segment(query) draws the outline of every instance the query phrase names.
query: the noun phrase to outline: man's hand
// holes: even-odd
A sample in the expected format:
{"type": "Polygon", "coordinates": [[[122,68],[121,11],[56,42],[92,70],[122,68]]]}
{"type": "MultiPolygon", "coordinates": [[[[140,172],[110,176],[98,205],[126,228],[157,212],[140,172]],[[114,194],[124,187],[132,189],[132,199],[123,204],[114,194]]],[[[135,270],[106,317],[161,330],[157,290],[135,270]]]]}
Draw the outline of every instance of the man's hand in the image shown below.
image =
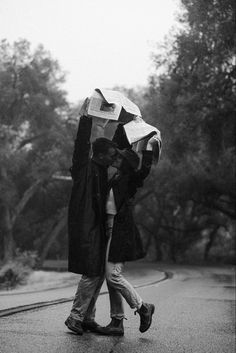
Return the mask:
{"type": "Polygon", "coordinates": [[[84,101],[81,107],[79,114],[81,116],[88,116],[88,109],[89,101],[90,101],[88,97],[84,100],[84,101]]]}

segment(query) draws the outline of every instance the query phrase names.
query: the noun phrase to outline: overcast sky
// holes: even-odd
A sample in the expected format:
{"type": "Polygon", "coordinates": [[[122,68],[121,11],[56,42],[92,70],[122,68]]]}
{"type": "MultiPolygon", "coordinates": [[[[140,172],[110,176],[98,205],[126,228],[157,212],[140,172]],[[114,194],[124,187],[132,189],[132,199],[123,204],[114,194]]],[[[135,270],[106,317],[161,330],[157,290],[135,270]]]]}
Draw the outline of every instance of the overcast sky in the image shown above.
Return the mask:
{"type": "Polygon", "coordinates": [[[146,84],[152,67],[150,55],[156,43],[162,40],[173,25],[175,16],[178,6],[179,0],[0,0],[0,39],[6,38],[10,43],[20,38],[24,38],[32,42],[32,48],[41,43],[51,54],[53,58],[58,60],[62,69],[67,72],[67,82],[64,88],[68,91],[68,97],[71,103],[90,95],[94,88],[111,88],[115,85],[122,85],[129,87],[146,84]]]}

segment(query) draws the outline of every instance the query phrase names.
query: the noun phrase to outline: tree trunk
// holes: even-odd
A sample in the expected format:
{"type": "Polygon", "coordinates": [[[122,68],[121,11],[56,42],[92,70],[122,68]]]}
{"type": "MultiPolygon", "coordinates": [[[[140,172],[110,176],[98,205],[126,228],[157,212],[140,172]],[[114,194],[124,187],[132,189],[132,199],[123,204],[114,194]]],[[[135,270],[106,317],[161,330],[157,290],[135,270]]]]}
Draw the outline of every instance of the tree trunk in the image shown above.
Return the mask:
{"type": "Polygon", "coordinates": [[[56,223],[49,235],[46,242],[43,247],[38,263],[37,262],[38,267],[41,267],[42,266],[53,243],[62,230],[66,227],[67,221],[67,209],[63,209],[60,214],[59,217],[59,222],[56,223]]]}
{"type": "MultiPolygon", "coordinates": [[[[161,261],[162,259],[161,243],[159,238],[157,233],[154,238],[155,240],[155,247],[156,257],[156,261],[161,261]]],[[[157,231],[158,233],[158,230],[157,231]]]]}
{"type": "Polygon", "coordinates": [[[38,189],[40,185],[42,182],[42,180],[38,180],[28,188],[24,193],[21,199],[14,209],[14,213],[11,220],[11,221],[14,226],[14,222],[15,223],[17,218],[23,210],[28,202],[32,197],[38,189]]]}
{"type": "Polygon", "coordinates": [[[13,228],[10,215],[10,211],[8,206],[4,206],[3,211],[2,217],[3,231],[3,236],[4,246],[3,244],[4,249],[3,258],[4,262],[8,262],[7,261],[12,259],[14,255],[15,251],[15,243],[13,237],[13,228]]]}
{"type": "Polygon", "coordinates": [[[212,247],[214,242],[217,235],[217,233],[219,226],[217,226],[219,225],[215,226],[212,230],[209,235],[209,239],[207,243],[206,244],[204,252],[204,261],[207,261],[209,257],[209,253],[212,247]]]}
{"type": "Polygon", "coordinates": [[[147,241],[145,245],[145,250],[144,248],[145,253],[148,253],[149,248],[152,242],[153,234],[152,233],[148,233],[147,241]]]}
{"type": "Polygon", "coordinates": [[[161,243],[160,249],[161,249],[162,256],[161,257],[162,261],[169,261],[170,259],[170,252],[169,245],[165,243],[161,243]]]}
{"type": "Polygon", "coordinates": [[[25,191],[23,196],[19,202],[15,207],[13,210],[14,210],[11,215],[10,209],[8,205],[4,205],[3,208],[2,222],[3,224],[3,233],[4,249],[3,258],[4,262],[5,262],[13,258],[15,253],[15,244],[13,234],[13,229],[18,216],[19,216],[30,199],[34,194],[37,190],[39,186],[42,181],[40,180],[38,181],[37,181],[32,185],[25,191]]]}
{"type": "Polygon", "coordinates": [[[176,245],[176,241],[175,241],[177,234],[176,236],[176,232],[173,232],[171,238],[172,236],[172,239],[170,243],[170,258],[173,263],[177,263],[177,256],[176,245]]]}

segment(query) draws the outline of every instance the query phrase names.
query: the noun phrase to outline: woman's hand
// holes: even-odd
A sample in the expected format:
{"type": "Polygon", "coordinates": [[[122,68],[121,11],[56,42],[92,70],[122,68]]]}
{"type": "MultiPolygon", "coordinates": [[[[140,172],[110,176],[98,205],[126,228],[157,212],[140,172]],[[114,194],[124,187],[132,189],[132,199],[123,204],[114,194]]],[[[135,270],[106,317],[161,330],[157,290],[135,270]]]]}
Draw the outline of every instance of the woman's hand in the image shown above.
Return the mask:
{"type": "Polygon", "coordinates": [[[154,147],[158,144],[158,147],[160,142],[159,139],[158,140],[157,135],[155,135],[151,137],[148,141],[147,145],[146,150],[153,151],[154,147]]]}

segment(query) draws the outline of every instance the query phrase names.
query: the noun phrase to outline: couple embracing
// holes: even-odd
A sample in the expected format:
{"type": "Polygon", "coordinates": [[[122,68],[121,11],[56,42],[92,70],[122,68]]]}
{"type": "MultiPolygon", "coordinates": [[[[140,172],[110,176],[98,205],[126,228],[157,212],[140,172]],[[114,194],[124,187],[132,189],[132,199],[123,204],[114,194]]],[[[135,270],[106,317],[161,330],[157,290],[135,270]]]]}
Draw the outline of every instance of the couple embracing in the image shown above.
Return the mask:
{"type": "Polygon", "coordinates": [[[122,274],[125,262],[140,259],[145,256],[139,232],[133,220],[132,202],[138,188],[142,187],[144,179],[149,175],[153,158],[152,147],[156,138],[152,138],[144,143],[141,161],[138,154],[134,152],[125,135],[122,124],[118,126],[112,140],[102,137],[98,138],[91,144],[91,136],[92,126],[97,121],[84,112],[80,119],[77,134],[75,141],[72,161],[71,174],[73,182],[68,215],[69,255],[69,265],[68,270],[82,275],[75,295],[71,311],[64,324],[70,329],[80,335],[87,331],[103,335],[122,336],[124,332],[123,320],[125,319],[123,300],[124,298],[128,304],[140,316],[140,333],[148,330],[151,324],[155,308],[153,304],[146,303],[122,274]],[[100,326],[95,320],[96,302],[104,280],[106,280],[109,293],[111,322],[105,327],[100,326]],[[108,175],[108,169],[111,165],[116,172],[112,176],[108,175]]]}

